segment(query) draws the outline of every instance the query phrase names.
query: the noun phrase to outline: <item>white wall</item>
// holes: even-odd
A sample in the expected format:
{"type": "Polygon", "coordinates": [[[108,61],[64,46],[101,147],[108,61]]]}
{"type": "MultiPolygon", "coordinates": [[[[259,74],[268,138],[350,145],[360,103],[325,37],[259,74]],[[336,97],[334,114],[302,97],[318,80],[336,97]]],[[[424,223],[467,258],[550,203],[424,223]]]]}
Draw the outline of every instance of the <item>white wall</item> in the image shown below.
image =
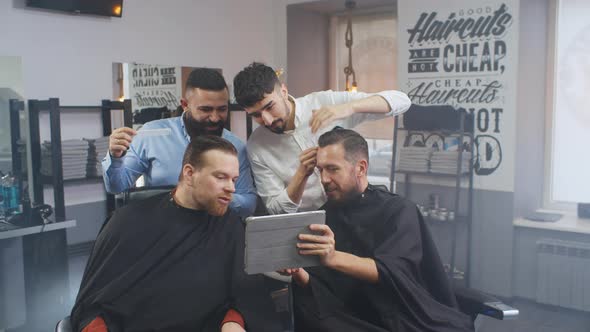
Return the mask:
{"type": "Polygon", "coordinates": [[[276,42],[286,32],[285,13],[279,15],[278,11],[286,11],[282,1],[260,0],[239,1],[235,0],[124,0],[123,18],[106,18],[53,13],[25,8],[16,8],[25,0],[0,1],[0,30],[3,36],[0,46],[0,54],[22,56],[25,90],[29,98],[59,97],[62,103],[71,105],[98,104],[102,98],[111,96],[111,62],[134,62],[194,66],[206,66],[222,68],[228,82],[246,64],[255,59],[279,66],[286,66],[284,46],[276,42]]]}
{"type": "Polygon", "coordinates": [[[9,105],[9,99],[16,98],[16,95],[23,95],[23,83],[21,67],[21,61],[20,57],[12,56],[0,56],[0,90],[0,117],[0,170],[6,171],[11,167],[10,163],[11,159],[11,143],[10,139],[11,135],[9,105]]]}
{"type": "MultiPolygon", "coordinates": [[[[112,97],[112,62],[133,62],[222,68],[226,80],[231,83],[235,74],[250,62],[257,60],[273,66],[286,68],[286,0],[124,0],[123,18],[107,18],[48,12],[23,7],[25,0],[2,0],[0,4],[0,30],[2,34],[0,46],[0,55],[13,55],[22,57],[24,96],[28,99],[44,99],[58,96],[61,105],[100,105],[100,100],[112,97]]],[[[101,134],[101,125],[96,116],[69,115],[62,118],[62,135],[63,139],[101,134]]],[[[98,190],[89,190],[97,194],[78,195],[67,187],[66,200],[69,205],[103,198],[98,190]]],[[[46,130],[42,130],[42,139],[49,136],[46,130]]]]}

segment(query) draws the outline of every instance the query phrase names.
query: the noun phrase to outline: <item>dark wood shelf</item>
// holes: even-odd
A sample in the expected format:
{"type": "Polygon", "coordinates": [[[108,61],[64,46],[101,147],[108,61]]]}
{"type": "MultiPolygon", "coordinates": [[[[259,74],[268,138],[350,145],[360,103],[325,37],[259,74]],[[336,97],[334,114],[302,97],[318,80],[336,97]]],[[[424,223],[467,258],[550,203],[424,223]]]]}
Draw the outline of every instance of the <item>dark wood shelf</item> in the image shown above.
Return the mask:
{"type": "MultiPolygon", "coordinates": [[[[452,271],[457,266],[464,266],[463,279],[455,281],[469,286],[470,255],[471,251],[471,221],[473,217],[473,182],[474,170],[473,163],[475,156],[474,130],[470,123],[473,119],[469,114],[462,112],[457,116],[446,119],[454,123],[446,121],[444,126],[439,123],[435,125],[422,123],[422,127],[428,126],[431,128],[414,129],[400,128],[399,115],[395,119],[391,163],[392,167],[391,172],[394,176],[390,177],[390,187],[394,188],[395,182],[403,180],[403,195],[412,200],[412,188],[416,180],[412,177],[423,177],[430,180],[423,184],[429,184],[435,186],[442,185],[435,183],[427,183],[437,178],[450,180],[454,180],[452,200],[447,203],[449,208],[456,212],[454,220],[441,220],[425,216],[425,223],[430,227],[437,227],[439,231],[446,230],[451,230],[450,238],[443,241],[450,241],[448,265],[452,271]],[[444,143],[449,136],[459,136],[457,150],[452,160],[448,160],[448,164],[457,167],[452,174],[428,171],[423,172],[412,169],[400,170],[397,161],[401,156],[400,150],[407,144],[413,145],[412,137],[421,138],[422,145],[430,145],[436,143],[427,141],[432,137],[440,136],[443,141],[438,144],[441,149],[440,143],[444,143]],[[466,230],[467,236],[465,253],[466,257],[464,262],[459,263],[457,249],[457,241],[458,233],[462,232],[466,230]],[[468,159],[462,152],[469,152],[473,155],[468,159]],[[461,174],[456,172],[461,166],[461,174]],[[466,199],[463,191],[467,190],[466,199]],[[403,135],[398,135],[402,131],[403,135]]],[[[419,127],[415,122],[414,126],[419,127]]],[[[464,255],[461,251],[460,255],[464,255]]]]}
{"type": "MultiPolygon", "coordinates": [[[[432,177],[436,177],[453,178],[457,177],[457,174],[438,173],[430,172],[422,172],[410,171],[396,170],[395,173],[410,175],[428,176],[432,177]]],[[[461,177],[469,178],[470,174],[470,172],[464,172],[458,175],[461,177]]]]}
{"type": "Polygon", "coordinates": [[[398,127],[398,130],[411,132],[422,133],[436,134],[445,135],[463,134],[469,136],[473,135],[473,132],[468,130],[463,131],[459,130],[436,129],[432,130],[427,130],[407,129],[402,127],[398,127]]]}
{"type": "MultiPolygon", "coordinates": [[[[66,185],[73,185],[99,183],[103,183],[103,179],[102,176],[98,176],[94,177],[90,177],[75,179],[69,179],[63,180],[63,184],[66,185]]],[[[53,184],[52,179],[52,177],[44,175],[42,177],[43,184],[47,186],[51,186],[53,184]]]]}
{"type": "Polygon", "coordinates": [[[102,110],[102,106],[64,106],[60,105],[59,108],[60,112],[65,112],[63,111],[72,112],[77,112],[81,111],[86,112],[101,112],[102,110]]]}

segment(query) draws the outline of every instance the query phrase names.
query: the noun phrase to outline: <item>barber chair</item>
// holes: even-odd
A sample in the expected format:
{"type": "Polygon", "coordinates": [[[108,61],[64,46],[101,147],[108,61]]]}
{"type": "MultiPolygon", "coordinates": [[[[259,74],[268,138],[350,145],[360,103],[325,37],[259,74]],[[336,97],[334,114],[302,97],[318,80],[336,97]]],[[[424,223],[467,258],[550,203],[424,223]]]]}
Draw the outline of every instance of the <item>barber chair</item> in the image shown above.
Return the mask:
{"type": "Polygon", "coordinates": [[[134,201],[139,201],[150,197],[159,194],[170,191],[176,186],[154,186],[152,187],[141,187],[131,188],[121,194],[118,198],[116,202],[116,208],[119,208],[128,204],[134,201]]]}
{"type": "MultiPolygon", "coordinates": [[[[519,314],[519,310],[504,303],[496,297],[489,295],[477,290],[461,287],[455,288],[455,295],[461,312],[470,316],[474,323],[479,314],[501,320],[512,320],[517,318],[519,314]]],[[[286,324],[287,331],[294,331],[293,302],[293,295],[291,290],[289,277],[285,277],[278,274],[269,273],[265,275],[283,282],[287,285],[280,295],[283,299],[275,299],[285,304],[276,306],[287,309],[291,315],[289,320],[286,324]]]]}
{"type": "Polygon", "coordinates": [[[477,290],[461,287],[455,287],[455,295],[461,311],[471,317],[474,322],[478,315],[485,315],[500,320],[512,320],[517,318],[519,314],[519,310],[508,305],[493,296],[489,295],[477,290]]]}
{"type": "Polygon", "coordinates": [[[68,316],[58,322],[55,329],[55,332],[71,332],[73,331],[70,320],[70,316],[68,316]]]}
{"type": "MultiPolygon", "coordinates": [[[[119,208],[128,204],[134,201],[139,201],[164,192],[171,191],[175,186],[154,186],[152,187],[142,187],[132,188],[122,193],[122,196],[117,199],[116,203],[116,207],[119,208]]],[[[257,194],[257,199],[256,208],[253,215],[258,216],[268,215],[269,214],[264,203],[261,198],[257,194]]]]}
{"type": "MultiPolygon", "coordinates": [[[[131,188],[121,194],[117,195],[115,199],[115,209],[120,208],[134,201],[139,201],[161,193],[167,192],[172,190],[175,186],[155,186],[151,187],[141,187],[131,188]]],[[[114,211],[110,211],[107,218],[104,222],[99,232],[105,227],[113,212],[114,211]]]]}
{"type": "MultiPolygon", "coordinates": [[[[519,310],[505,304],[496,298],[476,290],[465,288],[457,288],[455,292],[460,309],[464,313],[469,315],[474,322],[478,315],[485,315],[500,320],[505,320],[516,319],[519,314],[519,310]]],[[[271,293],[276,306],[276,310],[280,313],[287,313],[288,318],[285,324],[285,332],[294,330],[291,287],[287,287],[271,293]]],[[[70,317],[68,316],[58,322],[55,332],[73,332],[70,321],[70,317]]],[[[288,285],[290,281],[288,277],[283,277],[277,282],[282,282],[288,285]]]]}

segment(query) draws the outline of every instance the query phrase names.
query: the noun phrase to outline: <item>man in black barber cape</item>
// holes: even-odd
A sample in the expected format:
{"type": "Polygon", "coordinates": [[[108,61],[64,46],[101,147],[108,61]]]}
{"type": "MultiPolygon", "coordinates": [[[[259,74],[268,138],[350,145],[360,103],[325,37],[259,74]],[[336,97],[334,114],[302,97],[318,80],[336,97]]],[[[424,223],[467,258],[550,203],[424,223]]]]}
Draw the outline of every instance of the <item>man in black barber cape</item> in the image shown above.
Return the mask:
{"type": "Polygon", "coordinates": [[[368,162],[367,142],[357,133],[351,130],[337,128],[320,136],[317,157],[317,164],[328,201],[323,207],[326,211],[326,225],[310,225],[317,235],[300,234],[298,246],[301,255],[315,255],[320,258],[321,267],[287,269],[281,272],[292,275],[294,282],[295,326],[297,331],[394,331],[398,332],[419,331],[453,332],[458,331],[473,331],[473,325],[469,317],[458,311],[455,297],[433,242],[415,205],[406,199],[370,185],[367,178],[368,162]]]}

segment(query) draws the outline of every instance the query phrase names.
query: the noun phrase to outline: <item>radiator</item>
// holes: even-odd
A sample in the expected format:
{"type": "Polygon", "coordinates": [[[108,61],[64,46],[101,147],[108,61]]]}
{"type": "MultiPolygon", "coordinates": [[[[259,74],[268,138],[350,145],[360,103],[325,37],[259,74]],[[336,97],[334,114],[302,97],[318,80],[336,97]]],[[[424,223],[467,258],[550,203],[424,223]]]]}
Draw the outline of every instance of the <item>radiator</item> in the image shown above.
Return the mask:
{"type": "Polygon", "coordinates": [[[542,303],[580,310],[590,311],[590,244],[584,243],[551,239],[542,239],[537,242],[537,302],[542,303]]]}

